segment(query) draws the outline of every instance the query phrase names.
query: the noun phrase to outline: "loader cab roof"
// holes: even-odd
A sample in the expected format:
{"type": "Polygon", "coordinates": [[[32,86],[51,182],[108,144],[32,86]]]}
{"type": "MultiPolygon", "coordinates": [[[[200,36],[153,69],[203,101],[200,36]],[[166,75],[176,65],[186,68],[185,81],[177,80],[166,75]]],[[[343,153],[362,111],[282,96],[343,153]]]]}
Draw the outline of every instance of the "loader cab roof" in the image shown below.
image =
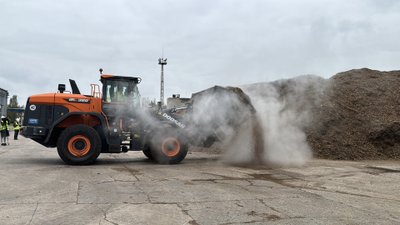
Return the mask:
{"type": "Polygon", "coordinates": [[[141,78],[139,77],[120,76],[120,75],[103,74],[102,73],[100,81],[103,83],[105,83],[102,81],[109,80],[118,80],[131,82],[132,81],[137,84],[139,84],[141,82],[141,78]]]}

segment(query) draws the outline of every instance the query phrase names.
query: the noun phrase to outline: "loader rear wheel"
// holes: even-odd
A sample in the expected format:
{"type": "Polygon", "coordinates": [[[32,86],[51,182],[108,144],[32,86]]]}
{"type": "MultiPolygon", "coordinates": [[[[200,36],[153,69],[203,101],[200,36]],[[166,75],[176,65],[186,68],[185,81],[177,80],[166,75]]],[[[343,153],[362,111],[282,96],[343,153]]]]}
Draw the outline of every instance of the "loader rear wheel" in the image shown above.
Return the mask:
{"type": "Polygon", "coordinates": [[[99,155],[101,151],[101,141],[99,136],[97,132],[91,127],[84,125],[75,125],[65,129],[61,134],[58,139],[57,146],[58,153],[61,159],[66,163],[72,165],[85,165],[92,164],[96,160],[99,155]]]}
{"type": "Polygon", "coordinates": [[[155,161],[161,164],[176,164],[182,161],[187,155],[188,147],[183,138],[181,138],[179,134],[167,128],[166,130],[161,131],[154,135],[152,139],[150,151],[152,156],[155,161]]]}

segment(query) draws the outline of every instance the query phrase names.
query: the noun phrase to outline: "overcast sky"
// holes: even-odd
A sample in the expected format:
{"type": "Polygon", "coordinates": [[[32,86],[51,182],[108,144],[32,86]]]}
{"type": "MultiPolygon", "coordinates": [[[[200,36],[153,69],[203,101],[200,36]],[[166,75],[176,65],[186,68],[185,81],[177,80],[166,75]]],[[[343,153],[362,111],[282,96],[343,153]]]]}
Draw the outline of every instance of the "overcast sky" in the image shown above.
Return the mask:
{"type": "Polygon", "coordinates": [[[56,0],[0,0],[0,87],[9,91],[10,95],[18,95],[19,104],[24,104],[28,95],[57,91],[57,83],[67,83],[69,78],[75,79],[82,92],[89,94],[89,83],[99,83],[98,69],[102,67],[105,73],[140,76],[143,80],[139,87],[143,97],[159,98],[160,68],[157,61],[164,48],[164,57],[168,58],[168,64],[165,69],[165,92],[166,98],[176,92],[188,97],[193,93],[215,85],[236,85],[276,80],[304,74],[314,74],[327,78],[341,71],[365,67],[381,70],[400,70],[400,1],[394,0],[252,0],[148,0],[144,1],[124,0],[74,0],[68,1],[56,0]]]}

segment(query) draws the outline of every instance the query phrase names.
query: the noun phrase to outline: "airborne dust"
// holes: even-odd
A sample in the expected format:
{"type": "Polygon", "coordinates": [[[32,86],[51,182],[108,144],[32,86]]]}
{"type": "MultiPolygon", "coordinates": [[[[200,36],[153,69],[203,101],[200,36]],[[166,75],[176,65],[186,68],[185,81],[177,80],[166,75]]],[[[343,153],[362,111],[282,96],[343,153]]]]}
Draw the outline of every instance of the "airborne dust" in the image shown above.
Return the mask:
{"type": "Polygon", "coordinates": [[[242,89],[230,87],[226,88],[216,87],[209,89],[194,97],[193,112],[190,119],[199,134],[198,138],[202,141],[214,133],[220,141],[210,147],[222,150],[223,159],[226,163],[277,166],[300,166],[312,158],[312,151],[306,139],[305,130],[315,118],[312,111],[315,106],[326,100],[324,97],[330,86],[328,80],[315,76],[307,75],[288,80],[282,80],[271,83],[260,83],[243,86],[242,89]]]}

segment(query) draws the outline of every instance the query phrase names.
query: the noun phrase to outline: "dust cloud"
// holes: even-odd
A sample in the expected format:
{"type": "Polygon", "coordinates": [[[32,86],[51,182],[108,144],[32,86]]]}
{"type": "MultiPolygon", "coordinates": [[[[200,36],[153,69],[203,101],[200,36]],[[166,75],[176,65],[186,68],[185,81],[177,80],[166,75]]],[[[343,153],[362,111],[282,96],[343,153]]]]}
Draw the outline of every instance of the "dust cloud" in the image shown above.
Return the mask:
{"type": "Polygon", "coordinates": [[[287,166],[298,166],[302,165],[312,158],[312,151],[307,141],[305,130],[316,118],[311,111],[323,102],[321,101],[327,101],[325,93],[329,90],[330,84],[322,78],[315,76],[307,75],[288,80],[282,80],[271,83],[257,84],[244,87],[245,92],[249,95],[260,119],[261,125],[264,131],[265,148],[264,160],[268,165],[287,166]]]}
{"type": "Polygon", "coordinates": [[[288,80],[282,80],[270,83],[260,83],[243,86],[242,89],[229,87],[223,91],[208,91],[199,99],[194,98],[193,111],[191,120],[198,132],[198,138],[204,141],[214,135],[220,142],[213,145],[212,148],[222,149],[223,153],[222,160],[226,163],[277,166],[301,166],[312,158],[312,152],[306,138],[305,129],[316,119],[311,111],[324,100],[324,96],[330,85],[326,80],[317,76],[307,75],[288,80]]]}

